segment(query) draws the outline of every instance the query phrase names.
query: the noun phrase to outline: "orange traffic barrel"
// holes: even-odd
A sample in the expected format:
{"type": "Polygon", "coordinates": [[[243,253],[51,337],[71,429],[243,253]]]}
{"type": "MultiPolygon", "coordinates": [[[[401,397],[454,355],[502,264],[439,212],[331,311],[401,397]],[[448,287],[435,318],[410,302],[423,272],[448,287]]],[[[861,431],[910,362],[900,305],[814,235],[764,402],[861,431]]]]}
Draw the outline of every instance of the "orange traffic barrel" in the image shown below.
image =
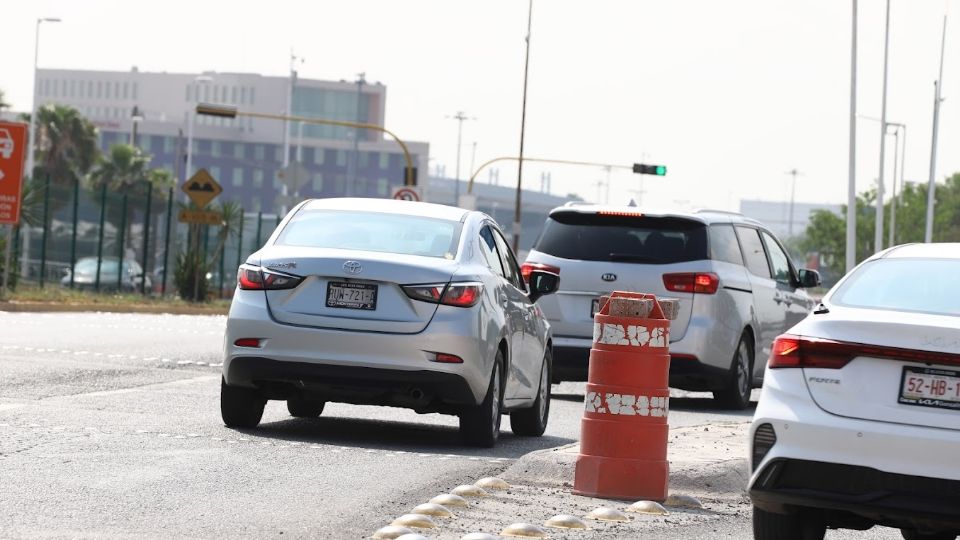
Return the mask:
{"type": "Polygon", "coordinates": [[[676,312],[676,300],[663,300],[663,307],[654,295],[618,291],[605,298],[594,320],[593,346],[590,352],[588,378],[585,394],[585,410],[581,425],[581,443],[575,471],[574,494],[615,499],[641,499],[664,501],[668,493],[669,465],[667,459],[669,393],[669,321],[663,312],[673,317],[676,312]]]}

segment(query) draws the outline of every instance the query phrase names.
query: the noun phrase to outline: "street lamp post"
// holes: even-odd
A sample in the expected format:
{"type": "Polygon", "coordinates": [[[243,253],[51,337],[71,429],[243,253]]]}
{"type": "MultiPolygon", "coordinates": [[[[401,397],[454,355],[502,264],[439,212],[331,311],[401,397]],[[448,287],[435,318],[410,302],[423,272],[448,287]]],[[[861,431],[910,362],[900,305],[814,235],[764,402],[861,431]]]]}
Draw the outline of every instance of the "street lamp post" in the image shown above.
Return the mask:
{"type": "Polygon", "coordinates": [[[463,111],[458,111],[455,115],[446,117],[458,120],[457,150],[456,157],[456,165],[455,169],[456,173],[455,180],[456,178],[454,193],[454,205],[459,207],[460,187],[459,183],[461,179],[460,172],[462,140],[462,129],[464,121],[472,118],[467,117],[463,111]]]}
{"type": "MultiPolygon", "coordinates": [[[[187,143],[186,166],[184,177],[181,181],[185,182],[193,173],[193,138],[197,113],[194,109],[190,109],[189,114],[189,119],[187,143]]],[[[212,82],[212,76],[201,75],[194,78],[194,92],[195,102],[199,102],[199,84],[212,82]]]]}
{"type": "Polygon", "coordinates": [[[889,229],[888,245],[892,247],[895,243],[896,211],[899,203],[897,173],[898,165],[899,160],[899,188],[901,192],[904,184],[904,166],[906,154],[906,139],[907,132],[905,124],[888,122],[886,126],[894,128],[895,145],[894,150],[894,159],[893,184],[891,198],[891,211],[889,229]],[[902,128],[903,134],[902,143],[899,135],[902,128]],[[902,151],[899,149],[902,144],[902,151]]]}
{"type": "Polygon", "coordinates": [[[886,122],[888,66],[889,34],[890,22],[890,0],[886,0],[885,37],[882,93],[881,116],[881,134],[879,158],[879,174],[877,188],[875,223],[875,231],[874,252],[880,252],[883,248],[884,197],[885,146],[887,122],[886,122]]]}
{"type": "Polygon", "coordinates": [[[515,198],[515,210],[513,228],[513,248],[514,252],[519,252],[519,240],[521,228],[521,204],[522,180],[524,153],[524,141],[526,114],[530,48],[532,17],[532,6],[533,0],[529,0],[527,33],[525,39],[526,46],[524,72],[520,137],[518,165],[518,177],[515,198]]]}
{"type": "Polygon", "coordinates": [[[58,18],[47,17],[36,19],[35,38],[34,73],[32,104],[31,105],[31,123],[28,136],[27,173],[32,177],[35,164],[34,161],[36,138],[38,90],[38,64],[39,42],[39,33],[41,23],[46,22],[56,23],[62,20],[58,18]]]}
{"type": "Polygon", "coordinates": [[[852,0],[851,66],[849,126],[848,184],[846,222],[845,261],[845,272],[850,272],[856,264],[856,188],[855,184],[856,174],[856,101],[857,47],[857,0],[852,0]]]}
{"type": "Polygon", "coordinates": [[[795,168],[785,173],[792,176],[791,187],[791,192],[789,205],[788,230],[788,238],[793,238],[794,212],[796,178],[802,174],[795,168]]]}
{"type": "Polygon", "coordinates": [[[945,14],[943,25],[940,62],[938,79],[935,83],[934,110],[930,159],[927,201],[925,231],[924,242],[928,243],[932,242],[933,236],[933,230],[935,195],[935,179],[937,144],[939,125],[939,115],[940,105],[942,101],[942,78],[947,19],[945,14]]]}

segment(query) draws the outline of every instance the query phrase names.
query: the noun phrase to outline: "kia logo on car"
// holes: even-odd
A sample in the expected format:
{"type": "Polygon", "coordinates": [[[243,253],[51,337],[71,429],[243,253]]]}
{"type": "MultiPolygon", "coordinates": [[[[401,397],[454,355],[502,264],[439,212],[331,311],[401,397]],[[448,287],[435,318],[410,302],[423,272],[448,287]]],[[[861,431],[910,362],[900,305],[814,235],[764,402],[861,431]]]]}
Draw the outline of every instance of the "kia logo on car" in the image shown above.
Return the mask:
{"type": "Polygon", "coordinates": [[[353,274],[359,274],[362,270],[362,266],[359,262],[353,261],[348,261],[343,264],[343,269],[346,273],[353,274]]]}
{"type": "Polygon", "coordinates": [[[617,275],[613,273],[606,273],[602,275],[602,279],[605,281],[610,282],[614,281],[617,279],[617,275]]]}

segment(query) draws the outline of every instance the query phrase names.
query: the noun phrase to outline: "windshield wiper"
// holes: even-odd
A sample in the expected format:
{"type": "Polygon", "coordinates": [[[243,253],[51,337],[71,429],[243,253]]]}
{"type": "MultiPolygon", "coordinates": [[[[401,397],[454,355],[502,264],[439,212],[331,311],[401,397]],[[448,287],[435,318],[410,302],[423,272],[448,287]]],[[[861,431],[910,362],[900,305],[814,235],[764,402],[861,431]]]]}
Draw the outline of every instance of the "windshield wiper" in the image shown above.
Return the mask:
{"type": "Polygon", "coordinates": [[[631,262],[648,263],[661,263],[660,259],[652,257],[626,253],[610,253],[609,257],[611,261],[631,262]]]}

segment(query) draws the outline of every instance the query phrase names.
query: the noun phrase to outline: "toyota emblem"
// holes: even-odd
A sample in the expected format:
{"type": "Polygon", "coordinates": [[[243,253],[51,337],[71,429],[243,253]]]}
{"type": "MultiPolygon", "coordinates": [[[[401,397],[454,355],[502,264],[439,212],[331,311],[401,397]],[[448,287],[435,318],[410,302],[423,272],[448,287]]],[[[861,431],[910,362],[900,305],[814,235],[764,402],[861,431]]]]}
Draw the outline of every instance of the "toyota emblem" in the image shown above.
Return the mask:
{"type": "Polygon", "coordinates": [[[604,281],[611,282],[615,281],[617,279],[617,275],[613,273],[605,273],[601,276],[604,281]]]}
{"type": "Polygon", "coordinates": [[[358,274],[363,270],[362,266],[359,262],[353,261],[348,261],[343,264],[343,269],[346,273],[351,274],[358,274]]]}

